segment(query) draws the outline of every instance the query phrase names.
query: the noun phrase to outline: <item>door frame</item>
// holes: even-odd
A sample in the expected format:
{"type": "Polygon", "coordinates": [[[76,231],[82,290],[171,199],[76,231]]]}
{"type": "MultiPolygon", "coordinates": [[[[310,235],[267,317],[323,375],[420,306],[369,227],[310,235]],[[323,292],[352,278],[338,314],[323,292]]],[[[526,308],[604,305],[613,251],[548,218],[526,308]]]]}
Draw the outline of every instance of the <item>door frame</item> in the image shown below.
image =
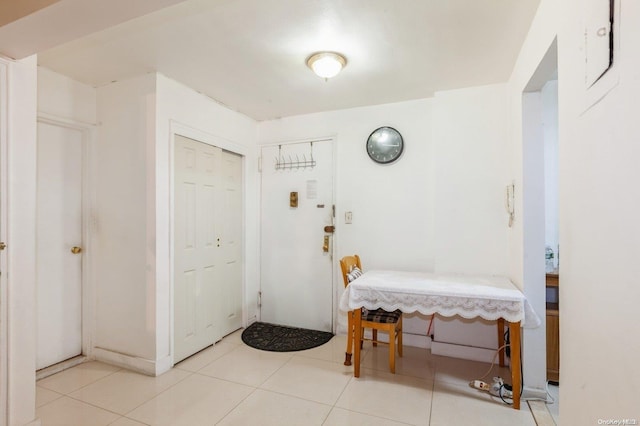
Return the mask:
{"type": "Polygon", "coordinates": [[[242,222],[242,241],[243,245],[242,256],[243,267],[242,272],[242,325],[246,327],[248,314],[246,303],[246,285],[248,249],[246,226],[247,208],[247,186],[248,176],[247,157],[249,152],[248,148],[225,138],[204,131],[175,120],[170,120],[169,127],[168,161],[169,165],[168,181],[169,195],[168,205],[169,225],[168,245],[169,257],[168,271],[169,275],[169,333],[169,360],[170,366],[174,367],[174,346],[175,342],[174,335],[174,316],[175,312],[174,297],[175,282],[174,277],[175,270],[174,266],[175,258],[174,248],[175,232],[175,135],[182,136],[209,145],[214,146],[241,156],[243,173],[242,189],[243,193],[242,222]]]}
{"type": "MultiPolygon", "coordinates": [[[[95,210],[95,191],[90,190],[93,188],[91,172],[95,160],[92,154],[96,136],[96,129],[94,125],[64,118],[41,112],[38,113],[36,122],[79,131],[82,136],[82,187],[81,191],[82,203],[82,221],[81,228],[83,249],[81,279],[81,304],[81,318],[82,356],[91,357],[93,352],[93,338],[95,330],[95,323],[94,319],[95,307],[92,247],[92,230],[95,219],[91,213],[95,210]]],[[[61,365],[59,370],[73,366],[82,361],[70,361],[61,365]]]]}
{"type": "MultiPolygon", "coordinates": [[[[7,206],[8,172],[7,168],[8,164],[7,158],[8,134],[7,128],[8,122],[8,66],[0,60],[0,240],[6,242],[8,226],[7,216],[8,210],[7,206]]],[[[8,329],[7,324],[8,318],[7,263],[7,251],[3,249],[0,253],[0,374],[0,414],[0,426],[5,426],[8,421],[8,363],[7,359],[8,353],[8,329]]]]}
{"type": "MultiPolygon", "coordinates": [[[[259,221],[258,249],[260,253],[259,258],[260,267],[258,273],[260,295],[262,292],[262,268],[263,260],[261,255],[262,247],[262,204],[263,200],[262,181],[262,170],[271,160],[262,158],[262,149],[265,148],[307,143],[316,142],[323,142],[330,141],[332,145],[332,166],[331,170],[332,176],[332,205],[334,216],[334,225],[336,230],[339,230],[339,219],[337,214],[338,208],[336,205],[337,191],[337,136],[335,135],[321,137],[290,140],[276,142],[260,143],[258,146],[259,150],[259,199],[259,206],[260,210],[259,221]]],[[[337,249],[339,238],[339,232],[334,232],[332,238],[332,244],[330,244],[331,272],[331,291],[332,297],[331,304],[332,308],[331,321],[331,328],[334,335],[337,331],[338,299],[339,295],[337,292],[337,279],[336,274],[338,270],[335,265],[337,249]]],[[[257,320],[261,321],[261,302],[259,297],[259,304],[257,312],[257,320]]]]}

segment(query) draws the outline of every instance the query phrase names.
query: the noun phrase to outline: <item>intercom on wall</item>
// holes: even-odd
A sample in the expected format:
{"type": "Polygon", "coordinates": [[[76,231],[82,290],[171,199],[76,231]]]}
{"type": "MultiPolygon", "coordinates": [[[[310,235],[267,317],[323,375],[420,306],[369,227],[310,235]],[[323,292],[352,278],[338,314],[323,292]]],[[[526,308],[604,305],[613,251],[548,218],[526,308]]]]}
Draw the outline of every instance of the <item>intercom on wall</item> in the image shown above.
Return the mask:
{"type": "Polygon", "coordinates": [[[510,228],[513,224],[515,212],[514,203],[514,196],[515,186],[512,182],[512,184],[505,186],[505,208],[509,216],[509,221],[508,225],[510,228]]]}

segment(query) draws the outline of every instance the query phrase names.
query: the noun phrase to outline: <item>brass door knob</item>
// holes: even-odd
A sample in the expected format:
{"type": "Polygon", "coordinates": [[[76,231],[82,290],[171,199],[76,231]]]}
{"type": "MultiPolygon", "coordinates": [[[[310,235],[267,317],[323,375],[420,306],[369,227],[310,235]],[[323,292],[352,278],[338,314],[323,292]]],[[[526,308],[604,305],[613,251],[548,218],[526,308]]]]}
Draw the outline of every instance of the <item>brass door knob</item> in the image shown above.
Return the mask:
{"type": "Polygon", "coordinates": [[[6,247],[6,243],[2,242],[0,242],[0,251],[3,250],[5,250],[7,246],[6,247]]]}
{"type": "Polygon", "coordinates": [[[78,254],[82,252],[82,248],[80,247],[75,246],[71,248],[71,252],[74,254],[78,254]]]}

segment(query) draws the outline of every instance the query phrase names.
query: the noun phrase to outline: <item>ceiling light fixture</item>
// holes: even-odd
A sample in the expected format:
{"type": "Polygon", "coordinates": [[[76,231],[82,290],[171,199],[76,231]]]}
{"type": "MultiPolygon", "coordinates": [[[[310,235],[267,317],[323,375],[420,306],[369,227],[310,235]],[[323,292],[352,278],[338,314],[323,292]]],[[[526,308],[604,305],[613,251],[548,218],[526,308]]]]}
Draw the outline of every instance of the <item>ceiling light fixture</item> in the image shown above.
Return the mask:
{"type": "Polygon", "coordinates": [[[327,80],[337,75],[347,63],[346,59],[343,55],[333,52],[319,52],[311,55],[307,60],[307,64],[314,72],[318,76],[327,80]]]}

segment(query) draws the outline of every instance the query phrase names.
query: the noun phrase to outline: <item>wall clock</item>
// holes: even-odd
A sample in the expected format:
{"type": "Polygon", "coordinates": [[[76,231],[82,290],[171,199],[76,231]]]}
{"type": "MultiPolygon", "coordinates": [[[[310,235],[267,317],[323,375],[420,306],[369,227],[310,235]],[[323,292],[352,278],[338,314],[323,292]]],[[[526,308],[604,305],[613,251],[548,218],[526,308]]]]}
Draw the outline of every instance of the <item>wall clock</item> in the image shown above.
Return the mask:
{"type": "Polygon", "coordinates": [[[403,151],[404,145],[403,139],[400,133],[396,129],[385,126],[375,129],[369,136],[366,142],[366,149],[369,156],[373,161],[382,164],[387,164],[396,161],[401,155],[403,151]]]}

